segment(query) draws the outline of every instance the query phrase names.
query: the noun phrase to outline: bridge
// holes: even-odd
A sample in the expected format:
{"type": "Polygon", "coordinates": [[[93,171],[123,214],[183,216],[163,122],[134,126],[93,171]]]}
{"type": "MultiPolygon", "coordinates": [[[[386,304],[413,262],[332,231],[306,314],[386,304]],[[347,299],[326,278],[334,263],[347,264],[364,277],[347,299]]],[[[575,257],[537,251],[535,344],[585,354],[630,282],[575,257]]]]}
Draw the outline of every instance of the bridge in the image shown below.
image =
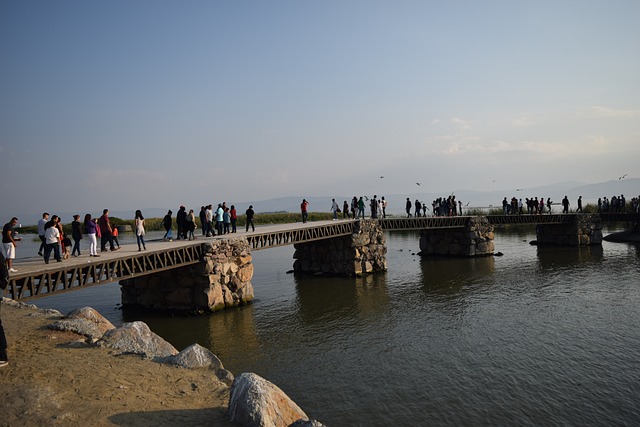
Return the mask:
{"type": "MultiPolygon", "coordinates": [[[[252,251],[349,236],[353,235],[357,220],[338,220],[336,221],[320,221],[304,224],[300,223],[260,226],[257,232],[249,233],[241,232],[220,237],[205,238],[201,237],[194,241],[148,242],[149,251],[138,252],[136,244],[124,245],[121,250],[113,252],[103,252],[100,257],[91,257],[83,256],[45,265],[40,258],[25,260],[15,260],[20,272],[11,275],[7,291],[10,297],[15,300],[47,295],[94,285],[135,278],[200,263],[204,255],[202,243],[244,237],[252,251]]],[[[448,217],[388,218],[377,220],[381,229],[387,231],[443,229],[455,229],[465,227],[473,217],[465,216],[448,217]]],[[[553,215],[524,215],[490,216],[486,217],[491,224],[560,224],[575,221],[576,214],[555,214],[553,215]]],[[[601,221],[633,221],[637,223],[640,218],[640,214],[602,214],[601,221]]]]}

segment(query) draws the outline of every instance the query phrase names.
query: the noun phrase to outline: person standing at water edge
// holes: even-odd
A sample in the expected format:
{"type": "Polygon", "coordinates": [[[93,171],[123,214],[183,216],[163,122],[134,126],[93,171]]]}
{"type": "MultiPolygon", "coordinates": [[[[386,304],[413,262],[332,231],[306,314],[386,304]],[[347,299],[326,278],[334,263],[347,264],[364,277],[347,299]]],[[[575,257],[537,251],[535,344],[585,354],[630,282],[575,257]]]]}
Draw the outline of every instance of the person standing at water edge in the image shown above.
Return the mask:
{"type": "Polygon", "coordinates": [[[307,222],[308,216],[308,205],[309,203],[304,198],[300,206],[302,218],[302,222],[305,223],[307,222]]]}
{"type": "Polygon", "coordinates": [[[141,251],[141,245],[146,251],[146,247],[144,239],[145,232],[144,223],[144,218],[140,210],[136,210],[135,215],[135,228],[138,247],[138,251],[141,251]]]}
{"type": "Polygon", "coordinates": [[[72,252],[72,256],[81,256],[80,249],[80,241],[82,238],[81,224],[80,219],[80,215],[73,215],[72,230],[72,237],[74,241],[72,252]]]}
{"type": "Polygon", "coordinates": [[[247,209],[245,213],[246,217],[246,232],[250,231],[249,230],[249,226],[251,226],[253,232],[254,230],[255,232],[254,217],[255,213],[251,204],[248,209],[247,209]]]}
{"type": "Polygon", "coordinates": [[[49,219],[49,213],[45,212],[46,213],[43,213],[42,217],[38,222],[38,234],[41,241],[41,244],[38,251],[38,255],[43,256],[43,252],[45,245],[45,226],[49,219]]]}
{"type": "Polygon", "coordinates": [[[2,238],[4,254],[3,254],[6,260],[6,266],[9,272],[14,273],[18,271],[18,270],[12,267],[12,263],[15,258],[16,254],[16,247],[17,241],[21,240],[21,238],[16,238],[14,228],[18,224],[18,220],[15,216],[8,223],[4,225],[3,230],[2,238]]]}

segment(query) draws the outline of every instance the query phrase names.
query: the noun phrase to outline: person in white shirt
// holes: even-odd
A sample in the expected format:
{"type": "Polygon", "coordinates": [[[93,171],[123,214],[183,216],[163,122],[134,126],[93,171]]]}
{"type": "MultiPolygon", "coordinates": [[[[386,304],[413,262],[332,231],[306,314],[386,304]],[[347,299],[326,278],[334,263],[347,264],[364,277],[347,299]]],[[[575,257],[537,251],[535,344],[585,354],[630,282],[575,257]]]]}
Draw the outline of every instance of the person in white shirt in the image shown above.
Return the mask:
{"type": "Polygon", "coordinates": [[[43,251],[46,243],[45,240],[45,226],[46,224],[49,220],[49,213],[45,212],[46,213],[43,213],[42,217],[38,222],[38,234],[41,241],[41,244],[39,248],[38,253],[39,256],[43,256],[43,251]]]}
{"type": "Polygon", "coordinates": [[[62,261],[60,253],[60,233],[57,227],[59,221],[59,217],[57,215],[53,215],[52,220],[46,224],[47,228],[45,230],[45,241],[46,241],[44,253],[44,258],[45,264],[48,264],[52,249],[54,252],[54,257],[58,263],[62,261]]]}

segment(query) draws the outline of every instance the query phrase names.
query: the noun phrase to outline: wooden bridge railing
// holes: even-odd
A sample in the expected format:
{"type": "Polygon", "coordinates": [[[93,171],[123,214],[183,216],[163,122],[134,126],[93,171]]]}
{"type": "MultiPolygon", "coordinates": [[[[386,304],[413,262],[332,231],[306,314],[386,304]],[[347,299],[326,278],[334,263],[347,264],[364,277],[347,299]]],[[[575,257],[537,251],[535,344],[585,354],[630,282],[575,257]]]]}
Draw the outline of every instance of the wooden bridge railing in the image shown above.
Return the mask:
{"type": "Polygon", "coordinates": [[[246,237],[252,249],[257,250],[273,247],[282,246],[343,236],[347,236],[353,234],[354,221],[341,221],[330,224],[313,227],[299,228],[288,230],[281,230],[272,232],[251,234],[246,237]]]}
{"type": "Polygon", "coordinates": [[[142,252],[138,255],[134,255],[121,258],[109,259],[93,258],[91,264],[60,263],[60,268],[54,269],[44,269],[38,272],[20,273],[11,276],[8,288],[10,297],[15,300],[48,294],[57,293],[67,290],[102,283],[109,283],[124,279],[135,277],[197,263],[201,257],[201,244],[196,244],[189,246],[182,246],[155,252],[142,252]]]}

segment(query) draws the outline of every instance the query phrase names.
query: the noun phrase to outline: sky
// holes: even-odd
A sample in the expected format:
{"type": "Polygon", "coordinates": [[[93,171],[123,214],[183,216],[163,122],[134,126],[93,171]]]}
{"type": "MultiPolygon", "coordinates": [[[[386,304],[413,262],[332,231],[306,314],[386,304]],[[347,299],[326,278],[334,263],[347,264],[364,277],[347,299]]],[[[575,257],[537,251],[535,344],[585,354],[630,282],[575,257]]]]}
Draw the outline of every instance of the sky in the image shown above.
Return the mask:
{"type": "Polygon", "coordinates": [[[101,212],[104,207],[113,210],[189,207],[218,202],[241,203],[290,196],[327,196],[416,193],[418,181],[424,191],[489,190],[531,187],[569,181],[596,183],[621,177],[639,178],[640,140],[640,3],[636,0],[588,1],[407,1],[347,0],[299,1],[74,1],[2,0],[0,10],[0,223],[19,212],[101,212]]]}

